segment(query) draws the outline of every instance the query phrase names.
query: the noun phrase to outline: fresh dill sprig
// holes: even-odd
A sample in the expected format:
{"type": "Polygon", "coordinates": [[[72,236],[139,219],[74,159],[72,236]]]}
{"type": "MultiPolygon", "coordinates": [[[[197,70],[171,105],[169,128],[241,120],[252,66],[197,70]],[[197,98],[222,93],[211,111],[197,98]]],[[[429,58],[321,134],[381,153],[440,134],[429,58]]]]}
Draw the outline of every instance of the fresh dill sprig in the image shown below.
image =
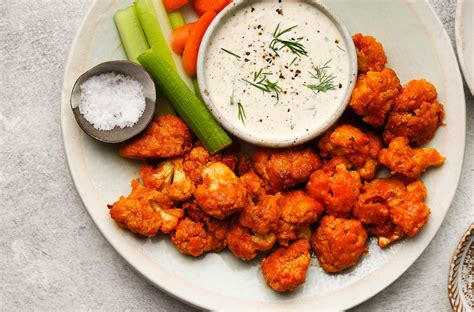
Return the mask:
{"type": "Polygon", "coordinates": [[[324,92],[337,89],[334,81],[337,77],[327,71],[331,68],[328,64],[333,60],[331,59],[325,63],[316,67],[316,73],[310,73],[312,77],[318,81],[314,84],[306,84],[304,85],[315,93],[324,92]]]}
{"type": "Polygon", "coordinates": [[[240,101],[240,99],[237,104],[238,106],[238,117],[241,122],[245,125],[246,123],[245,121],[247,117],[246,118],[246,114],[245,109],[240,101]]]}
{"type": "Polygon", "coordinates": [[[303,56],[307,56],[307,50],[301,42],[304,38],[302,37],[285,39],[281,37],[286,34],[295,29],[298,25],[293,26],[283,30],[280,29],[280,25],[279,23],[273,33],[273,39],[269,46],[278,56],[280,54],[277,52],[287,47],[291,52],[299,57],[303,56]]]}
{"type": "Polygon", "coordinates": [[[231,55],[232,56],[237,57],[235,58],[239,59],[242,57],[240,56],[235,53],[224,48],[222,48],[220,49],[227,53],[231,55]]]}
{"type": "Polygon", "coordinates": [[[263,72],[263,68],[262,68],[258,71],[254,72],[253,79],[253,81],[249,81],[249,80],[242,78],[243,81],[260,90],[264,93],[274,93],[275,97],[276,97],[277,101],[275,105],[278,104],[280,92],[282,92],[282,88],[278,85],[278,82],[273,82],[268,79],[268,76],[271,76],[272,74],[267,72],[263,72]]]}
{"type": "Polygon", "coordinates": [[[295,57],[289,65],[290,66],[291,66],[297,61],[298,57],[295,57]]]}

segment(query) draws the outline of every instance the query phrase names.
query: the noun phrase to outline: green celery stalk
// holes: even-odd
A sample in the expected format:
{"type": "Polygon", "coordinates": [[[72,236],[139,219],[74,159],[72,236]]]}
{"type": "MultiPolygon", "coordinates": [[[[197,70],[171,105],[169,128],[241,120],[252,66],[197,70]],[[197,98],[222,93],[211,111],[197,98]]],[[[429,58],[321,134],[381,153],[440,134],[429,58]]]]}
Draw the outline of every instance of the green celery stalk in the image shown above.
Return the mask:
{"type": "Polygon", "coordinates": [[[202,98],[199,86],[198,80],[195,76],[192,80],[194,89],[194,91],[197,97],[203,102],[204,102],[203,98],[202,98]]]}
{"type": "Polygon", "coordinates": [[[161,27],[158,18],[153,1],[154,0],[135,0],[134,5],[137,11],[138,18],[143,29],[146,37],[151,48],[154,48],[157,52],[159,57],[163,59],[171,65],[173,69],[176,69],[169,42],[165,38],[161,27]]]}
{"type": "Polygon", "coordinates": [[[144,34],[134,7],[133,5],[128,7],[117,11],[114,16],[114,21],[119,34],[122,45],[129,60],[138,63],[137,57],[145,51],[149,49],[149,46],[146,38],[144,34]]]}
{"type": "Polygon", "coordinates": [[[214,154],[231,145],[232,140],[213,117],[203,103],[196,96],[193,92],[184,82],[177,73],[166,61],[159,57],[159,53],[155,47],[138,56],[140,62],[144,67],[153,77],[158,86],[168,98],[176,110],[210,153],[214,154]]]}
{"type": "Polygon", "coordinates": [[[173,30],[185,24],[185,20],[184,17],[180,11],[175,11],[167,14],[172,28],[173,30]]]}

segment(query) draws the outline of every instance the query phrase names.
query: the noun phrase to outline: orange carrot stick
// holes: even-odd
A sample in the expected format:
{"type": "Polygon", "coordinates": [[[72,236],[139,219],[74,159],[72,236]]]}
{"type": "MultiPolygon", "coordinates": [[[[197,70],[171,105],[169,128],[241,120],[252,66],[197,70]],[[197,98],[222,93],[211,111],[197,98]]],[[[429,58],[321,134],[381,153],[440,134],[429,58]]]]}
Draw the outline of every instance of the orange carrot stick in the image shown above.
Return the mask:
{"type": "Polygon", "coordinates": [[[171,12],[175,11],[179,9],[185,5],[190,1],[188,0],[163,0],[163,5],[164,5],[167,12],[171,12]]]}
{"type": "Polygon", "coordinates": [[[171,37],[171,45],[174,52],[179,55],[182,55],[187,41],[195,25],[195,23],[190,23],[179,27],[174,30],[171,37]]]}
{"type": "Polygon", "coordinates": [[[196,75],[197,67],[197,61],[199,49],[202,40],[207,29],[217,14],[213,11],[209,11],[204,14],[200,18],[196,23],[186,43],[183,54],[183,66],[185,71],[190,77],[194,77],[196,75]]]}
{"type": "Polygon", "coordinates": [[[192,3],[195,10],[197,14],[201,16],[202,15],[207,12],[212,11],[219,12],[223,9],[230,3],[233,1],[231,0],[192,0],[192,3]]]}

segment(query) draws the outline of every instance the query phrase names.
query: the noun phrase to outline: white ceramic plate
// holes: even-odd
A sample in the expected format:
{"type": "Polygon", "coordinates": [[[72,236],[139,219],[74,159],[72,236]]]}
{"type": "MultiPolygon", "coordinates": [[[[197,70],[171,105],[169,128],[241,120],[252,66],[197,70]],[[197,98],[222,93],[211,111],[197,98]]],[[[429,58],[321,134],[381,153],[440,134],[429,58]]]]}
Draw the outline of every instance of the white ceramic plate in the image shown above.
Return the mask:
{"type": "Polygon", "coordinates": [[[458,0],[457,4],[455,26],[457,50],[460,64],[464,74],[464,77],[471,92],[474,96],[474,0],[458,0]]]}
{"type": "Polygon", "coordinates": [[[456,190],[462,167],[465,139],[465,102],[461,77],[453,50],[449,40],[440,22],[427,2],[420,0],[414,1],[392,0],[368,1],[328,0],[324,3],[344,20],[350,32],[372,34],[383,43],[389,58],[389,66],[395,69],[402,81],[424,77],[433,82],[438,88],[440,102],[445,103],[448,126],[440,129],[431,144],[447,157],[445,165],[426,174],[424,180],[429,191],[427,203],[433,210],[428,224],[419,235],[383,251],[372,245],[370,251],[354,269],[339,275],[326,275],[314,262],[308,273],[307,282],[294,293],[283,295],[275,293],[266,286],[259,268],[259,261],[244,263],[227,252],[220,254],[209,254],[198,259],[194,259],[180,255],[164,235],[154,239],[138,239],[127,231],[118,228],[109,216],[106,204],[114,202],[120,195],[130,193],[129,181],[138,176],[139,164],[119,157],[115,148],[95,142],[82,132],[75,121],[68,102],[73,83],[80,74],[99,62],[125,58],[111,17],[117,9],[130,4],[132,0],[97,0],[87,14],[74,42],[67,62],[62,93],[61,120],[65,147],[70,170],[78,191],[90,215],[108,241],[134,268],[155,285],[180,299],[193,305],[208,309],[272,309],[277,310],[300,309],[346,309],[356,305],[376,294],[395,280],[415,261],[431,241],[444,219],[456,190]]]}

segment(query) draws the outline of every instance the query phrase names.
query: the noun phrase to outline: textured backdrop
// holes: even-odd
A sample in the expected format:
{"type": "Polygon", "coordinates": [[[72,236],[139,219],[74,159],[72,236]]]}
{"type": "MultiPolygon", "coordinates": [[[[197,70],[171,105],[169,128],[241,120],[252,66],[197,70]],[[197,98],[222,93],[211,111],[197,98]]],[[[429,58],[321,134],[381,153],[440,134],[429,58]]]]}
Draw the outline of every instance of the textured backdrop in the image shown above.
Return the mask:
{"type": "MultiPolygon", "coordinates": [[[[183,311],[191,308],[156,289],[134,271],[109,245],[96,228],[83,206],[71,180],[66,163],[60,129],[60,93],[65,62],[71,43],[91,0],[0,0],[0,216],[0,310],[8,308],[19,310],[148,310],[183,311]]],[[[440,230],[428,248],[410,269],[387,289],[354,310],[361,311],[376,311],[421,310],[446,311],[450,309],[447,293],[447,276],[450,260],[458,240],[474,218],[473,186],[474,160],[474,103],[472,97],[468,97],[467,109],[468,133],[465,163],[460,185],[452,206],[440,230]]],[[[453,41],[455,0],[430,0],[453,41]]]]}

